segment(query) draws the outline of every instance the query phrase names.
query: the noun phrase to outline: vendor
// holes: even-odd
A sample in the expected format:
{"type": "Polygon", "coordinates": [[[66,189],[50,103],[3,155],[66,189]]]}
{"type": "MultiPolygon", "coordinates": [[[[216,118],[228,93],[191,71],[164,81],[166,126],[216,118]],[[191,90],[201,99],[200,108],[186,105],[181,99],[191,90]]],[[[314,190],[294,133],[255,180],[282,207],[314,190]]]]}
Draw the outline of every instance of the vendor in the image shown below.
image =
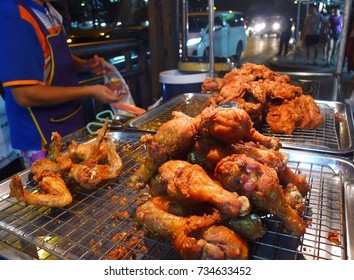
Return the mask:
{"type": "Polygon", "coordinates": [[[45,148],[50,141],[52,132],[57,132],[63,136],[71,133],[85,126],[88,120],[85,98],[94,98],[103,103],[113,103],[119,101],[119,97],[105,85],[79,86],[77,72],[89,72],[101,74],[114,70],[110,64],[102,58],[96,55],[87,61],[72,55],[66,41],[66,35],[62,23],[62,16],[50,5],[51,0],[1,0],[0,5],[0,33],[2,37],[0,49],[0,79],[4,85],[6,109],[10,131],[11,144],[14,149],[20,150],[25,163],[25,167],[29,167],[33,161],[46,156],[45,148]]]}

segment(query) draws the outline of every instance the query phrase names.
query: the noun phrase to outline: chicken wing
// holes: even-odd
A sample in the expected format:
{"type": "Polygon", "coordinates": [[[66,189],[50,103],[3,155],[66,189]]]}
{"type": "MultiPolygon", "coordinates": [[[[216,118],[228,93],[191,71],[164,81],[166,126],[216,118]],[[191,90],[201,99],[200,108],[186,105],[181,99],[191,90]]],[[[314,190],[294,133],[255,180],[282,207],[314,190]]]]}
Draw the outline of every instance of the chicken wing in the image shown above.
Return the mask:
{"type": "Polygon", "coordinates": [[[108,117],[106,120],[102,128],[101,128],[96,131],[97,137],[96,141],[87,143],[83,143],[79,144],[76,140],[72,140],[68,147],[69,157],[76,163],[88,160],[95,160],[98,162],[104,160],[107,156],[107,146],[105,141],[103,141],[104,138],[108,129],[108,117]]]}
{"type": "MultiPolygon", "coordinates": [[[[95,159],[93,160],[88,159],[82,163],[77,164],[73,164],[71,170],[70,168],[69,177],[73,179],[80,184],[83,188],[90,189],[94,188],[99,183],[105,180],[110,179],[117,177],[120,173],[122,169],[123,165],[120,157],[116,150],[116,146],[114,142],[111,138],[104,139],[107,146],[107,163],[103,164],[99,164],[95,159]]],[[[101,145],[101,143],[98,144],[101,145]]]]}
{"type": "Polygon", "coordinates": [[[171,205],[167,197],[153,197],[145,203],[139,206],[136,211],[136,219],[151,231],[170,239],[174,247],[182,259],[248,259],[248,249],[247,245],[236,233],[224,226],[216,225],[222,221],[221,215],[216,210],[212,208],[208,211],[200,216],[194,215],[183,217],[169,213],[165,206],[171,205]]]}
{"type": "Polygon", "coordinates": [[[52,207],[63,207],[69,205],[72,201],[72,196],[65,183],[60,175],[49,171],[43,171],[37,178],[39,187],[44,191],[42,192],[34,193],[27,192],[23,186],[21,179],[18,175],[13,175],[10,182],[10,197],[14,197],[19,201],[29,204],[52,207]]]}
{"type": "Polygon", "coordinates": [[[31,167],[31,172],[35,174],[34,179],[37,180],[36,175],[40,177],[42,172],[49,171],[54,173],[58,173],[64,175],[69,171],[72,165],[72,161],[69,157],[65,156],[60,153],[61,141],[61,137],[59,133],[53,131],[52,136],[52,141],[50,150],[47,158],[37,159],[39,160],[34,161],[31,167]]]}
{"type": "Polygon", "coordinates": [[[284,223],[285,229],[289,233],[299,237],[305,233],[306,227],[305,223],[295,210],[291,208],[286,199],[282,187],[280,186],[276,171],[273,169],[268,167],[245,155],[234,154],[221,160],[215,168],[215,178],[221,183],[223,187],[232,191],[236,191],[249,197],[251,201],[258,209],[266,210],[282,219],[284,223]]]}
{"type": "Polygon", "coordinates": [[[250,211],[250,204],[248,198],[244,196],[240,196],[235,192],[230,192],[226,190],[219,184],[210,178],[206,172],[199,165],[195,164],[193,165],[185,161],[177,160],[170,160],[158,168],[158,180],[153,180],[150,185],[150,193],[154,195],[167,195],[171,198],[185,205],[190,205],[202,203],[209,203],[215,207],[227,217],[234,217],[247,215],[250,211]]]}

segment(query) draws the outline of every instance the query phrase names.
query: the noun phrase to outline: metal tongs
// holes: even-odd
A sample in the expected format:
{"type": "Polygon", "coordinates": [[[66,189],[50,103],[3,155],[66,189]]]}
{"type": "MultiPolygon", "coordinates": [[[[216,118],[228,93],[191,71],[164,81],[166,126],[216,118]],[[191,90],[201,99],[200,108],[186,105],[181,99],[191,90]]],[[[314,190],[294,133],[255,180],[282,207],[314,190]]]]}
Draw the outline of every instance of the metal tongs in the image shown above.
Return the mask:
{"type": "Polygon", "coordinates": [[[120,120],[122,120],[122,116],[115,114],[110,110],[105,110],[101,112],[100,112],[96,115],[96,119],[101,122],[97,122],[93,121],[94,122],[89,122],[86,126],[86,128],[90,134],[95,134],[95,131],[91,128],[94,127],[103,127],[103,126],[108,116],[108,128],[124,128],[123,122],[120,120]]]}

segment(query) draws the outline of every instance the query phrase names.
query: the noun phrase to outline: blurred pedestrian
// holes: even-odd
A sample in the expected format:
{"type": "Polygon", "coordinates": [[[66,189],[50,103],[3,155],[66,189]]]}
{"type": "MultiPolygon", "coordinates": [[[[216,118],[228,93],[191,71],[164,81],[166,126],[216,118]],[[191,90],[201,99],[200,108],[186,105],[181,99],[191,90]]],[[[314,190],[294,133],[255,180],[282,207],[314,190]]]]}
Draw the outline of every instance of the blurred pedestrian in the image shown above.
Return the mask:
{"type": "Polygon", "coordinates": [[[326,22],[323,16],[319,13],[315,4],[311,4],[309,7],[309,13],[306,17],[304,21],[304,25],[303,29],[301,33],[301,39],[303,39],[304,45],[306,49],[307,62],[310,62],[310,49],[313,49],[313,64],[317,66],[318,49],[320,38],[321,29],[325,28],[326,22]]]}
{"type": "Polygon", "coordinates": [[[279,44],[278,57],[285,56],[288,54],[289,46],[289,42],[291,38],[292,34],[292,28],[293,24],[292,19],[284,19],[282,23],[282,31],[281,31],[279,44]]]}
{"type": "Polygon", "coordinates": [[[328,19],[329,41],[327,51],[327,60],[326,65],[329,66],[329,65],[333,65],[334,61],[334,57],[336,53],[336,51],[338,47],[341,35],[343,23],[343,17],[341,14],[338,6],[332,6],[330,10],[329,21],[328,19]]]}
{"type": "Polygon", "coordinates": [[[322,51],[322,59],[323,61],[327,61],[327,52],[329,40],[329,36],[328,25],[329,25],[328,21],[329,19],[329,15],[326,9],[323,9],[322,12],[321,12],[326,22],[326,23],[322,29],[321,27],[320,38],[320,48],[322,51]]]}
{"type": "Polygon", "coordinates": [[[347,70],[350,74],[353,70],[354,72],[354,21],[352,17],[351,22],[351,23],[349,27],[347,42],[346,49],[347,70]]]}

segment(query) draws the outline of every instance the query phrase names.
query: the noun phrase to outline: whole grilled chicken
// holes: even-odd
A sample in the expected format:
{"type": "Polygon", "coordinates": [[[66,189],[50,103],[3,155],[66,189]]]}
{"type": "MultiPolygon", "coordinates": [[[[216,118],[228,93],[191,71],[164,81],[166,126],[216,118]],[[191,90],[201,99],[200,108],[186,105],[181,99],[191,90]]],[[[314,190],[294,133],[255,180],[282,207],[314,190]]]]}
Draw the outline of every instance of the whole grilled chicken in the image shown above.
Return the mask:
{"type": "Polygon", "coordinates": [[[215,168],[215,177],[226,189],[238,192],[247,196],[256,207],[263,210],[266,210],[270,213],[278,217],[284,222],[285,230],[291,234],[300,237],[305,233],[306,227],[305,223],[299,215],[296,210],[292,209],[285,197],[284,192],[280,184],[275,170],[264,165],[245,155],[234,154],[221,160],[215,168]]]}
{"type": "Polygon", "coordinates": [[[220,213],[216,209],[212,208],[200,215],[180,216],[169,212],[174,212],[173,208],[175,204],[165,197],[154,197],[149,200],[137,208],[136,213],[136,219],[148,229],[155,233],[170,239],[175,249],[182,259],[248,259],[248,248],[246,243],[240,238],[238,234],[226,227],[221,225],[216,225],[222,221],[220,213]]]}

